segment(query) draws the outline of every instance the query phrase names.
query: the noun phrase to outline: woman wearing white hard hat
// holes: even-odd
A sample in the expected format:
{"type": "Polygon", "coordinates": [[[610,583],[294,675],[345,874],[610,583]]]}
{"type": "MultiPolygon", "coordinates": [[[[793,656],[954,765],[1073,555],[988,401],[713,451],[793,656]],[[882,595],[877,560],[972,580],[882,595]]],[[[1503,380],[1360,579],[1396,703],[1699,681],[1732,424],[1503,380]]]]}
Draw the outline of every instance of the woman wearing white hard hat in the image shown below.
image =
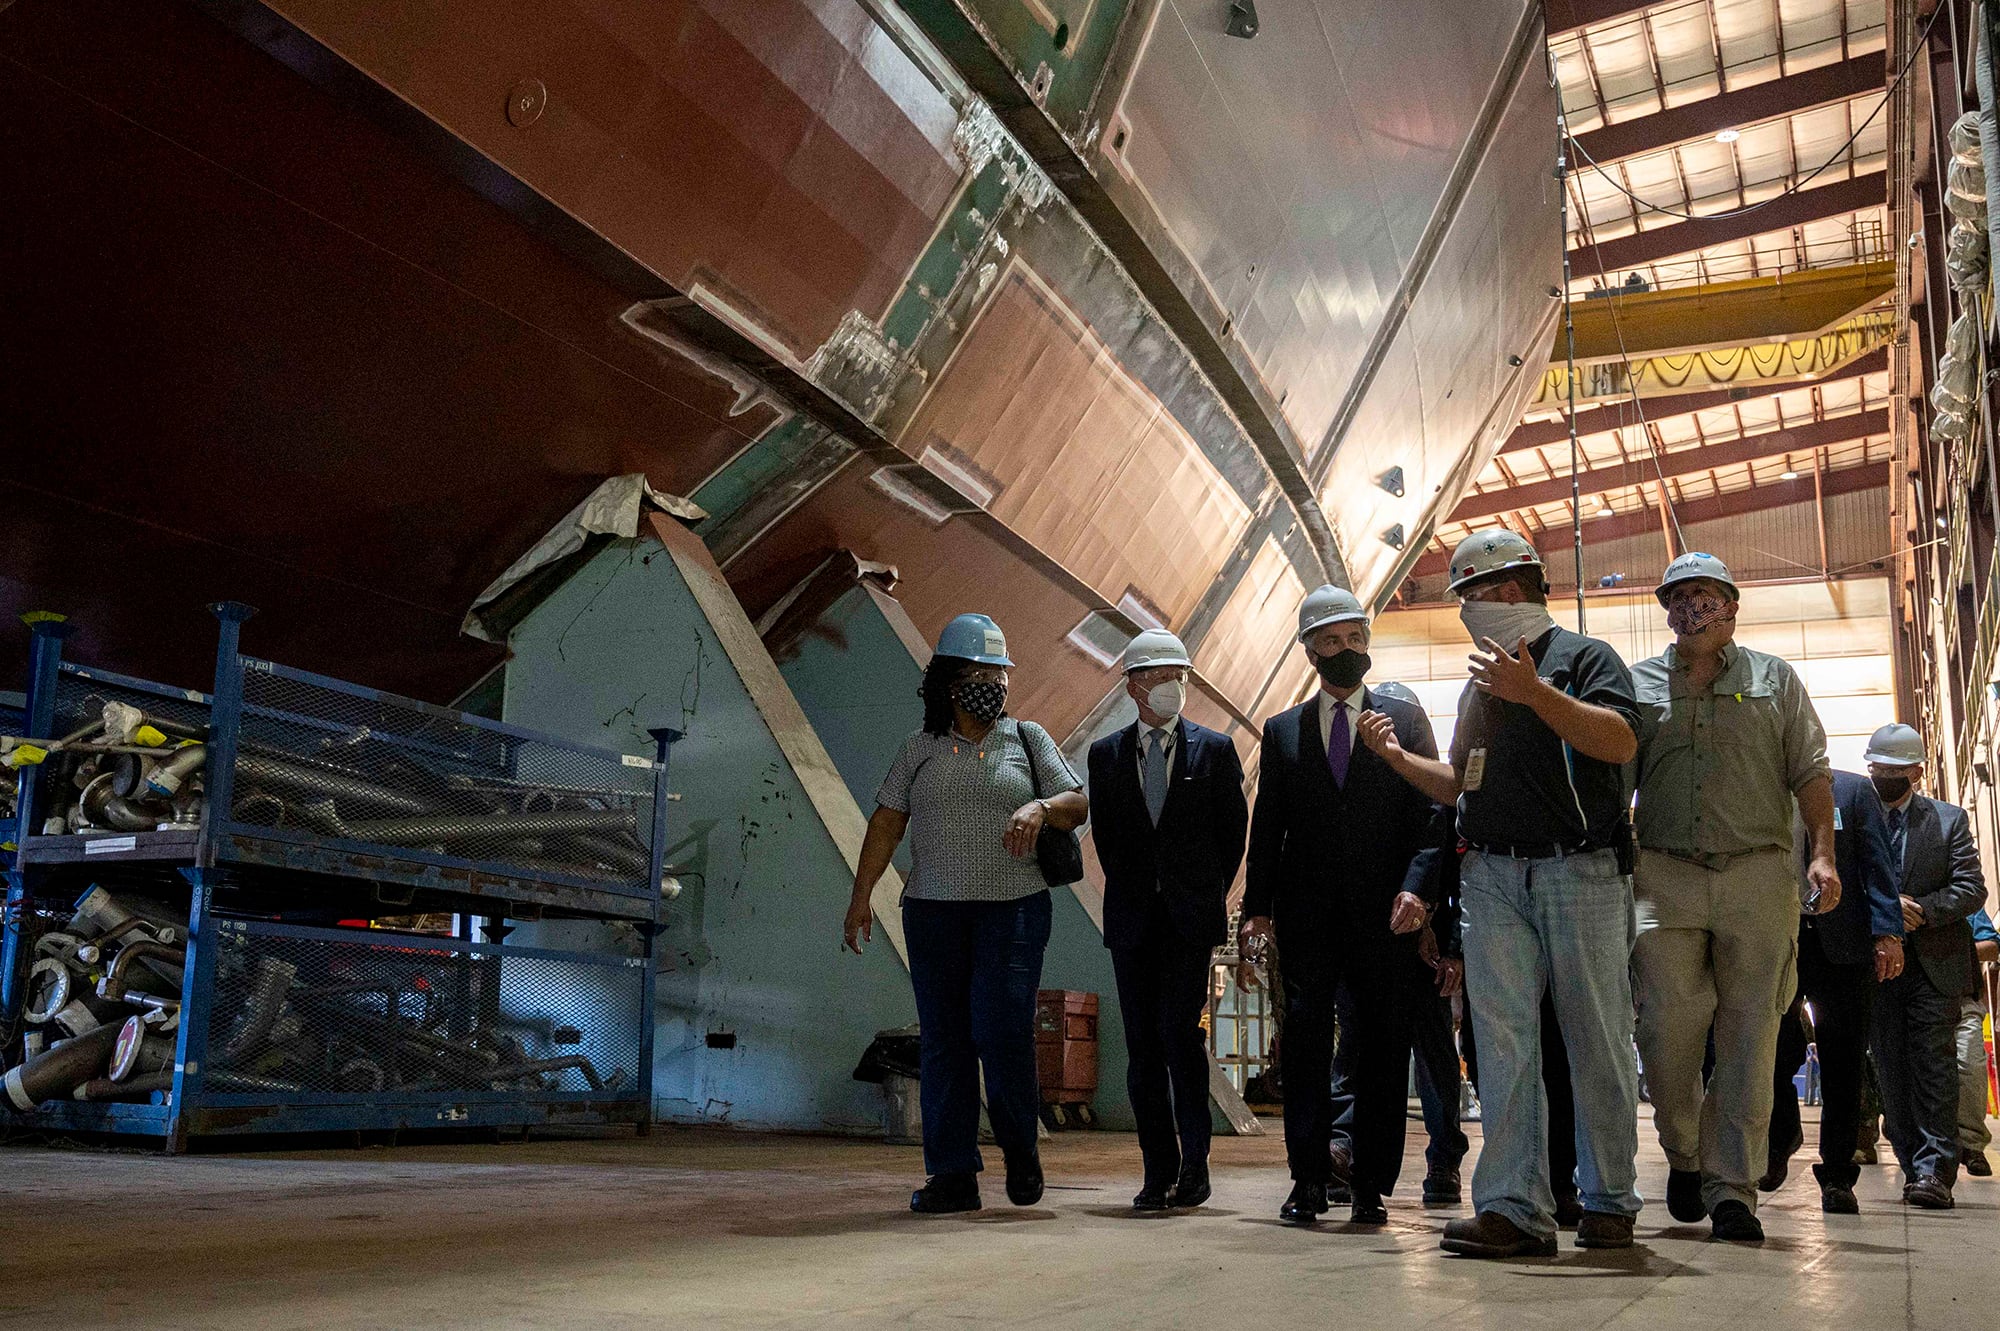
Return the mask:
{"type": "Polygon", "coordinates": [[[923,727],[908,737],[880,788],[862,850],[844,925],[845,945],[857,953],[872,936],[871,894],[907,831],[912,840],[912,865],[902,903],[904,935],[921,1030],[921,1097],[926,1184],[912,1195],[911,1209],[923,1214],[978,1210],[980,1071],[984,1070],[988,1115],[1006,1163],[1006,1194],[1017,1205],[1033,1205],[1044,1187],[1036,1145],[1039,1105],[1033,1021],[1052,908],[1039,846],[1045,827],[1068,833],[1086,821],[1088,802],[1056,743],[1042,727],[1010,718],[1005,711],[1011,661],[1001,629],[985,614],[964,614],[947,624],[923,677],[923,727]]]}

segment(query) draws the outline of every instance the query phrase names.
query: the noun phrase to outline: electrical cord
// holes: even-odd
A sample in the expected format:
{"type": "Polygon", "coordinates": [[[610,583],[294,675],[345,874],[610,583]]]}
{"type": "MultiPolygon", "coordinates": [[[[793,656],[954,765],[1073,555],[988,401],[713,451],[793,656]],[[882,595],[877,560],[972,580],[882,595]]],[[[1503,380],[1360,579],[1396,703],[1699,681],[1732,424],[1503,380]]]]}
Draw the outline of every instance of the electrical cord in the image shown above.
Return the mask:
{"type": "Polygon", "coordinates": [[[1725,220],[1755,213],[1782,199],[1798,193],[1845,156],[1867,129],[1889,104],[1926,48],[1932,31],[1939,19],[1952,6],[1940,4],[1913,44],[1909,58],[1885,91],[1882,100],[1831,156],[1810,172],[1767,199],[1737,208],[1715,213],[1699,214],[1651,203],[1637,195],[1618,181],[1607,168],[1595,160],[1577,137],[1568,132],[1566,108],[1563,121],[1565,138],[1583,160],[1620,194],[1647,211],[1686,221],[1725,220]]]}

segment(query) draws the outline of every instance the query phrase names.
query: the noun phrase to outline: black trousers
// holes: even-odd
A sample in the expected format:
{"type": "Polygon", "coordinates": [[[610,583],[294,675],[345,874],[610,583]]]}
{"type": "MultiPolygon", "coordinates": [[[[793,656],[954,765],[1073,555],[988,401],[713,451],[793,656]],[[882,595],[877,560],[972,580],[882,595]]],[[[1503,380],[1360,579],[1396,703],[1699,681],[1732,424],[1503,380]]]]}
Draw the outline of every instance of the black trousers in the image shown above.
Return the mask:
{"type": "MultiPolygon", "coordinates": [[[[1469,1150],[1469,1142],[1459,1125],[1461,1072],[1460,1053],[1454,1035],[1450,1000],[1436,992],[1435,971],[1415,960],[1402,976],[1406,1026],[1415,1072],[1415,1079],[1428,1139],[1426,1162],[1430,1170],[1456,1170],[1469,1150]]],[[[1353,1048],[1345,1034],[1353,1023],[1348,987],[1342,986],[1340,1015],[1342,1034],[1336,1048],[1334,1066],[1332,1143],[1351,1152],[1353,1120],[1352,1070],[1353,1048]]]]}
{"type": "MultiPolygon", "coordinates": [[[[1576,1201],[1578,1193],[1576,1178],[1577,1161],[1574,1094],[1567,1051],[1551,994],[1545,991],[1541,1001],[1542,1077],[1547,1104],[1546,1143],[1551,1190],[1557,1202],[1576,1201]]],[[[1467,1078],[1478,1093],[1479,1079],[1476,1043],[1469,1005],[1459,1031],[1467,1078]]]]}
{"type": "Polygon", "coordinates": [[[1908,1179],[1935,1173],[1948,1185],[1955,1182],[1958,1163],[1957,1120],[1958,1070],[1956,1043],[1959,998],[1941,992],[1914,958],[1901,975],[1877,987],[1872,1027],[1873,1047],[1883,1107],[1883,1128],[1908,1179]]]}
{"type": "Polygon", "coordinates": [[[1148,915],[1138,947],[1113,949],[1112,957],[1127,1048],[1127,1080],[1148,1186],[1172,1186],[1183,1168],[1207,1163],[1212,1130],[1209,1102],[1209,1061],[1201,1017],[1206,1008],[1212,948],[1189,941],[1177,931],[1164,907],[1156,900],[1148,915]]]}
{"type": "Polygon", "coordinates": [[[1332,1065],[1338,1021],[1339,987],[1344,977],[1351,986],[1352,1089],[1354,1100],[1352,1143],[1356,1186],[1389,1194],[1400,1171],[1404,1146],[1409,1039],[1400,992],[1386,958],[1359,959],[1358,953],[1373,942],[1349,948],[1331,944],[1304,946],[1279,940],[1285,1014],[1280,1056],[1285,1093],[1284,1112],[1287,1158],[1292,1179],[1302,1182],[1327,1182],[1329,1175],[1328,1145],[1333,1127],[1332,1065]]]}
{"type": "Polygon", "coordinates": [[[1814,930],[1805,930],[1798,953],[1799,993],[1780,1027],[1774,1071],[1774,1093],[1768,1154],[1771,1165],[1788,1157],[1802,1134],[1799,1100],[1792,1078],[1806,1057],[1806,1036],[1800,1008],[1808,1001],[1812,1006],[1814,1041],[1821,1069],[1822,1107],[1819,1135],[1819,1160],[1813,1171],[1821,1187],[1853,1187],[1860,1174],[1852,1159],[1858,1143],[1866,1053],[1876,984],[1873,962],[1836,964],[1827,960],[1814,930]]]}

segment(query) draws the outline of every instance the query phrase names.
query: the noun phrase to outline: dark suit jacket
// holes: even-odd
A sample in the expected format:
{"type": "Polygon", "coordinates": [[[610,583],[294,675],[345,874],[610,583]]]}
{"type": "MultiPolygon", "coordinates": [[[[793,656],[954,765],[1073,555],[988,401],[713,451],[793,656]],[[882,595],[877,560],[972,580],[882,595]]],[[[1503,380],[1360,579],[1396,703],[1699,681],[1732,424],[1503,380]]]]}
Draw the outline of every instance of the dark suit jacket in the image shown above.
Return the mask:
{"type": "MultiPolygon", "coordinates": [[[[1283,948],[1286,938],[1304,935],[1313,943],[1337,943],[1363,959],[1406,943],[1414,951],[1414,935],[1398,940],[1387,927],[1392,904],[1418,853],[1430,843],[1432,802],[1356,739],[1344,788],[1336,785],[1327,767],[1318,693],[1308,701],[1269,720],[1263,732],[1258,790],[1251,828],[1243,916],[1270,915],[1283,948]]],[[[1363,708],[1390,715],[1400,744],[1408,751],[1435,758],[1437,748],[1427,719],[1417,705],[1368,693],[1363,708]]]]}
{"type": "Polygon", "coordinates": [[[1919,902],[1927,923],[1905,935],[1906,951],[1915,953],[1915,964],[1920,963],[1936,988],[1954,996],[1973,993],[1977,975],[1968,917],[1982,906],[1985,896],[1983,874],[1965,810],[1918,794],[1908,804],[1901,893],[1919,902]]]}
{"type": "MultiPolygon", "coordinates": [[[[1831,773],[1839,825],[1835,833],[1836,866],[1842,889],[1840,903],[1826,915],[1801,917],[1801,942],[1809,934],[1816,934],[1826,959],[1838,965],[1871,962],[1875,937],[1903,937],[1898,875],[1893,860],[1886,817],[1871,782],[1864,776],[1837,770],[1831,773]]],[[[1809,847],[1802,846],[1800,865],[1802,880],[1809,847]]]]}
{"type": "Polygon", "coordinates": [[[1244,856],[1248,809],[1240,760],[1227,737],[1180,717],[1167,797],[1157,827],[1148,815],[1139,774],[1139,723],[1097,740],[1089,751],[1092,840],[1105,876],[1104,937],[1108,948],[1134,948],[1140,944],[1147,912],[1157,894],[1179,933],[1191,943],[1218,945],[1227,940],[1227,896],[1244,856]]]}

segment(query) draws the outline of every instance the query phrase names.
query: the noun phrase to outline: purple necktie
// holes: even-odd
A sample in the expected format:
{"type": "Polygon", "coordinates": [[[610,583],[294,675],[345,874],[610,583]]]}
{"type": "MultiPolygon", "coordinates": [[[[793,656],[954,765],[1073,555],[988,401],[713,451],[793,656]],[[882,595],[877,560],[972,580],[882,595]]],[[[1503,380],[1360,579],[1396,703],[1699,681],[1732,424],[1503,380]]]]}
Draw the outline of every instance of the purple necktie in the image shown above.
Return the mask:
{"type": "Polygon", "coordinates": [[[1333,711],[1326,747],[1328,767],[1336,784],[1344,788],[1351,752],[1351,738],[1345,706],[1337,706],[1333,711]]]}

